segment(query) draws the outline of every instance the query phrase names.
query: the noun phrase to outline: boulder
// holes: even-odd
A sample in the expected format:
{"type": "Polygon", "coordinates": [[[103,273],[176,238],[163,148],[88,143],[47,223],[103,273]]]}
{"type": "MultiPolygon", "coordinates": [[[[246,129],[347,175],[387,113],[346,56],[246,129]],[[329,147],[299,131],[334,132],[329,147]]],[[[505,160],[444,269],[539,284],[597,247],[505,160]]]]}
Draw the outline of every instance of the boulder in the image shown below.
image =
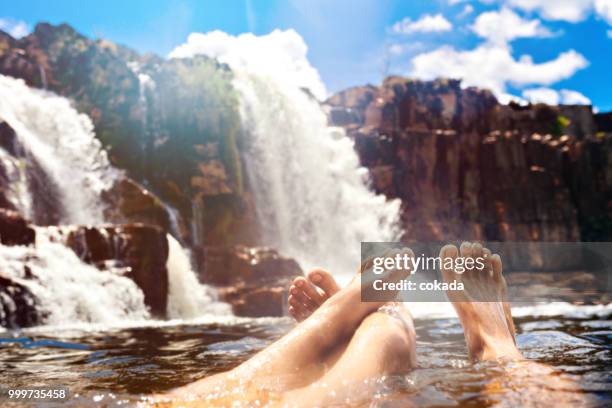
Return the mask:
{"type": "Polygon", "coordinates": [[[239,245],[228,247],[206,247],[196,252],[197,256],[200,278],[202,282],[215,285],[233,285],[238,283],[255,284],[271,280],[288,279],[302,274],[301,268],[295,260],[281,256],[276,250],[265,247],[248,247],[239,245]]]}
{"type": "Polygon", "coordinates": [[[37,310],[37,299],[23,282],[20,282],[11,278],[0,275],[0,327],[11,329],[33,326],[39,323],[42,319],[37,310]]]}
{"type": "Polygon", "coordinates": [[[285,312],[285,304],[289,285],[294,277],[303,275],[301,268],[295,260],[281,256],[276,250],[260,247],[232,246],[230,247],[205,247],[195,251],[200,280],[205,283],[214,285],[218,287],[221,299],[231,304],[236,315],[253,317],[262,316],[283,316],[285,312]]]}
{"type": "Polygon", "coordinates": [[[219,288],[218,292],[221,299],[231,305],[233,313],[238,316],[253,317],[264,317],[269,316],[280,317],[286,314],[286,305],[288,282],[282,282],[285,284],[280,285],[263,287],[253,286],[232,286],[223,288],[219,288]]]}
{"type": "Polygon", "coordinates": [[[114,223],[141,223],[158,226],[167,232],[170,228],[170,221],[168,211],[158,197],[157,197],[142,186],[124,175],[120,180],[115,183],[111,189],[103,193],[103,199],[107,205],[105,214],[105,218],[114,223]]]}
{"type": "Polygon", "coordinates": [[[86,226],[59,227],[58,229],[65,244],[69,247],[85,262],[110,271],[121,271],[127,277],[133,280],[143,290],[145,303],[150,309],[152,314],[162,317],[166,315],[168,291],[168,276],[166,265],[169,250],[166,232],[162,229],[155,226],[135,223],[123,225],[90,227],[86,226]]]}
{"type": "Polygon", "coordinates": [[[35,231],[21,215],[15,211],[4,209],[0,209],[0,242],[4,245],[32,245],[35,241],[35,231]]]}

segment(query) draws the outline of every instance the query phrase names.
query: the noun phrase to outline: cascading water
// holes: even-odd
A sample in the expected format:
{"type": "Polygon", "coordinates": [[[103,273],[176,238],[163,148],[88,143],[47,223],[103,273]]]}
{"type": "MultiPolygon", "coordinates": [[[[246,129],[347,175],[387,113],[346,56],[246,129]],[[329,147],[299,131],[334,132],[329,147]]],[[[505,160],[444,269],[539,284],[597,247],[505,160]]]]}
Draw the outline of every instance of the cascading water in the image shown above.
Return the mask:
{"type": "Polygon", "coordinates": [[[251,148],[246,157],[251,179],[254,185],[258,211],[264,232],[269,241],[283,252],[300,260],[304,267],[322,266],[343,274],[354,273],[360,263],[360,241],[380,241],[393,240],[396,236],[395,224],[400,203],[386,201],[385,197],[373,194],[367,187],[367,171],[361,167],[352,142],[341,129],[328,127],[325,116],[317,102],[296,87],[283,86],[271,78],[239,73],[234,83],[242,96],[242,116],[245,127],[250,130],[251,148]]]}
{"type": "MultiPolygon", "coordinates": [[[[6,121],[15,132],[18,143],[24,154],[17,157],[0,148],[0,155],[10,191],[6,192],[10,201],[22,214],[35,219],[31,206],[44,192],[29,189],[26,162],[33,159],[45,174],[45,180],[52,182],[63,210],[61,219],[62,223],[96,224],[105,222],[101,193],[113,185],[120,173],[111,167],[106,156],[94,134],[91,120],[71,107],[68,100],[48,92],[28,88],[23,81],[0,75],[0,120],[6,121]]],[[[61,324],[81,322],[103,322],[114,323],[127,320],[139,320],[149,317],[142,291],[131,279],[121,276],[121,271],[101,270],[85,263],[70,249],[63,244],[63,237],[53,237],[53,229],[37,228],[35,246],[0,246],[0,270],[6,278],[26,287],[38,300],[37,311],[45,324],[61,324]]],[[[188,255],[175,239],[168,235],[170,250],[167,266],[169,275],[169,316],[173,318],[190,318],[212,313],[229,314],[229,306],[215,301],[214,290],[198,283],[190,264],[188,255]]],[[[10,306],[12,299],[2,298],[0,304],[10,306]]]]}
{"type": "Polygon", "coordinates": [[[27,177],[26,166],[26,161],[10,154],[4,149],[0,147],[0,161],[4,170],[8,189],[5,193],[9,202],[22,214],[29,219],[33,219],[33,204],[29,189],[27,177]]]}
{"type": "Polygon", "coordinates": [[[31,89],[22,80],[0,75],[0,118],[5,121],[14,129],[21,144],[37,161],[58,189],[63,210],[61,217],[63,223],[93,224],[105,221],[100,196],[101,192],[111,187],[116,178],[117,173],[110,166],[106,155],[93,132],[93,126],[89,118],[73,109],[68,100],[48,92],[31,89]]]}
{"type": "Polygon", "coordinates": [[[266,36],[259,37],[249,34],[233,37],[220,32],[190,35],[188,42],[173,51],[171,57],[187,57],[197,54],[206,54],[228,64],[235,74],[234,85],[240,96],[243,125],[248,133],[249,149],[246,156],[248,174],[254,190],[258,215],[267,244],[276,247],[284,254],[294,257],[306,268],[320,265],[345,276],[358,268],[361,241],[388,241],[398,238],[399,201],[390,201],[370,191],[367,184],[368,173],[360,164],[352,142],[341,129],[328,127],[327,118],[319,103],[313,96],[324,99],[325,89],[316,71],[306,59],[307,48],[299,34],[292,30],[283,32],[277,30],[266,36]]]}
{"type": "Polygon", "coordinates": [[[0,269],[4,275],[25,286],[34,294],[39,302],[38,313],[43,316],[45,324],[60,324],[82,322],[115,322],[128,319],[133,320],[143,319],[149,316],[145,306],[143,293],[131,279],[112,273],[101,271],[92,266],[83,263],[73,251],[62,244],[54,241],[49,231],[40,229],[36,232],[36,246],[8,246],[0,245],[0,269]]]}
{"type": "Polygon", "coordinates": [[[190,255],[180,244],[178,241],[168,234],[169,254],[166,266],[169,276],[168,315],[171,318],[193,318],[209,314],[220,315],[227,315],[231,314],[231,310],[228,304],[217,301],[216,292],[208,286],[200,284],[191,267],[190,255]]]}
{"type": "MultiPolygon", "coordinates": [[[[169,253],[166,266],[169,276],[168,313],[169,318],[193,318],[209,314],[222,315],[230,315],[231,311],[229,305],[217,301],[216,291],[212,288],[199,282],[192,268],[190,253],[181,244],[180,224],[179,219],[180,215],[177,209],[160,199],[168,215],[170,223],[170,232],[167,236],[169,247],[169,253]]],[[[150,148],[146,143],[157,143],[159,139],[159,125],[155,115],[151,114],[149,107],[155,105],[156,84],[151,76],[143,72],[137,61],[128,65],[137,76],[139,81],[139,102],[146,138],[143,142],[143,152],[150,148]]]]}

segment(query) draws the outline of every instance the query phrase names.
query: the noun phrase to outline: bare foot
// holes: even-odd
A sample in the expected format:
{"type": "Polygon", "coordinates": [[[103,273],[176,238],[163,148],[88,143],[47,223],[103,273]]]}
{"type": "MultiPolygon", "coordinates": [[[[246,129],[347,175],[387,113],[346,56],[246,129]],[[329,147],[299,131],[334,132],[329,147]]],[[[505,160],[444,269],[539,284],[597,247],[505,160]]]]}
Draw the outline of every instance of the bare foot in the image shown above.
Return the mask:
{"type": "Polygon", "coordinates": [[[306,319],[328,299],[341,289],[331,274],[325,270],[319,269],[315,269],[308,273],[308,277],[299,277],[295,278],[289,290],[288,307],[289,314],[297,321],[300,322],[306,319]]]}
{"type": "Polygon", "coordinates": [[[455,281],[463,283],[464,291],[448,291],[447,294],[457,312],[463,328],[470,356],[473,360],[518,359],[523,358],[516,346],[514,334],[514,326],[507,298],[507,288],[505,280],[502,274],[502,265],[500,257],[496,254],[492,255],[490,251],[477,243],[473,244],[465,242],[460,247],[460,254],[462,258],[484,259],[484,267],[480,269],[476,266],[467,268],[462,273],[460,268],[446,269],[444,260],[448,258],[456,260],[459,255],[457,248],[453,245],[445,245],[439,254],[442,259],[442,275],[445,281],[449,283],[455,281]]]}

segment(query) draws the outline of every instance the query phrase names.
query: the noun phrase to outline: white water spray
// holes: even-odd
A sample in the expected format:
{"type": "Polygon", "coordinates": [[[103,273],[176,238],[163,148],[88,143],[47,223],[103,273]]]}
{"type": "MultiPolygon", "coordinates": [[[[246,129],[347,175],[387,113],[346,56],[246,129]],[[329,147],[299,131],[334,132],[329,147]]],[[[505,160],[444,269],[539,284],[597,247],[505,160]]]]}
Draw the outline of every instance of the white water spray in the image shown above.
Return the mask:
{"type": "Polygon", "coordinates": [[[2,164],[8,184],[8,189],[5,193],[8,200],[22,214],[29,219],[33,219],[33,203],[28,184],[25,158],[18,158],[11,155],[5,149],[0,148],[0,161],[2,164]]]}
{"type": "Polygon", "coordinates": [[[137,320],[150,316],[145,306],[143,293],[131,279],[106,271],[101,271],[92,266],[83,263],[73,251],[62,244],[52,240],[48,230],[37,229],[35,246],[8,246],[0,245],[0,270],[11,279],[26,286],[36,297],[40,303],[37,310],[40,315],[45,317],[45,324],[59,324],[81,322],[104,322],[113,323],[123,320],[137,320]],[[26,277],[26,266],[28,267],[30,276],[26,277]]]}
{"type": "MultiPolygon", "coordinates": [[[[0,75],[0,119],[5,121],[15,130],[19,144],[38,162],[48,177],[55,185],[64,211],[62,219],[63,223],[95,224],[104,222],[104,211],[100,194],[117,180],[119,172],[111,167],[106,156],[94,134],[92,124],[88,117],[74,110],[67,99],[48,92],[28,88],[23,81],[0,75]]],[[[82,262],[72,250],[64,245],[61,236],[53,238],[53,228],[38,228],[36,245],[25,247],[11,247],[0,245],[0,271],[11,279],[28,287],[40,303],[38,310],[44,318],[44,324],[60,324],[84,322],[105,322],[114,324],[128,320],[140,320],[149,317],[142,291],[131,279],[121,276],[121,270],[101,270],[82,262]],[[26,277],[26,264],[30,271],[26,277]]],[[[230,314],[228,305],[216,302],[214,290],[199,284],[190,264],[188,255],[178,242],[169,236],[170,252],[167,265],[169,274],[169,316],[175,318],[193,318],[211,313],[230,314]]],[[[24,162],[30,156],[15,158],[0,148],[0,158],[4,165],[11,190],[7,196],[25,216],[32,217],[32,200],[38,192],[28,190],[24,162]]]]}
{"type": "Polygon", "coordinates": [[[325,89],[316,71],[309,63],[306,57],[307,46],[294,30],[284,32],[276,31],[266,36],[258,37],[248,34],[234,37],[218,32],[190,35],[188,41],[171,53],[171,57],[187,57],[197,54],[206,54],[230,65],[235,75],[234,85],[240,96],[242,120],[249,137],[249,150],[246,155],[248,173],[255,195],[258,214],[266,241],[286,255],[296,258],[304,268],[322,266],[345,276],[354,273],[360,263],[360,241],[394,241],[398,236],[399,201],[388,201],[370,191],[367,184],[368,171],[361,167],[352,142],[341,129],[327,127],[327,117],[313,96],[324,97],[325,89]]]}
{"type": "Polygon", "coordinates": [[[100,197],[101,192],[111,187],[118,173],[110,167],[107,157],[98,140],[94,136],[92,123],[86,115],[80,114],[72,107],[67,99],[48,92],[29,88],[22,80],[0,75],[0,118],[8,123],[15,131],[22,146],[32,154],[58,188],[63,209],[62,222],[67,223],[92,224],[104,222],[103,207],[100,197]]]}
{"type": "Polygon", "coordinates": [[[208,315],[214,315],[219,316],[231,314],[231,310],[228,304],[217,301],[216,293],[213,289],[199,282],[192,268],[189,253],[182,247],[178,241],[168,234],[169,253],[166,267],[168,271],[169,277],[168,316],[171,318],[193,318],[208,315]]]}

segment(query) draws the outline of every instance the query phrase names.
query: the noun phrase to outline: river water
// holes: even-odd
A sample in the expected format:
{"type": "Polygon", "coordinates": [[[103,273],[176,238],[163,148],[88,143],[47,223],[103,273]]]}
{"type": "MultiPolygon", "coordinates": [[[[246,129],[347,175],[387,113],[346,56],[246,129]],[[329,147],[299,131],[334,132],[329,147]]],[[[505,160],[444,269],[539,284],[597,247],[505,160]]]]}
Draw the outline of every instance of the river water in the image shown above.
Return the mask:
{"type": "MultiPolygon", "coordinates": [[[[144,396],[165,391],[213,374],[231,369],[290,330],[294,324],[289,318],[262,318],[210,317],[191,321],[143,322],[115,328],[99,325],[64,327],[42,327],[20,331],[0,333],[0,373],[4,387],[43,386],[63,385],[70,389],[69,406],[116,406],[136,403],[144,396]]],[[[610,406],[612,402],[612,386],[610,369],[612,358],[612,308],[608,306],[575,306],[564,304],[515,308],[518,346],[527,358],[549,365],[562,377],[569,379],[577,385],[577,390],[557,389],[546,384],[540,384],[537,376],[523,378],[516,384],[509,380],[502,381],[502,369],[495,365],[472,365],[468,360],[461,326],[444,304],[438,317],[430,318],[432,308],[427,304],[414,303],[409,306],[415,316],[419,368],[403,378],[381,380],[375,394],[369,393],[358,401],[358,405],[391,400],[403,407],[408,402],[421,406],[462,406],[469,407],[492,406],[506,402],[523,405],[538,405],[546,393],[549,402],[561,397],[565,400],[572,395],[591,406],[610,406]]]]}

